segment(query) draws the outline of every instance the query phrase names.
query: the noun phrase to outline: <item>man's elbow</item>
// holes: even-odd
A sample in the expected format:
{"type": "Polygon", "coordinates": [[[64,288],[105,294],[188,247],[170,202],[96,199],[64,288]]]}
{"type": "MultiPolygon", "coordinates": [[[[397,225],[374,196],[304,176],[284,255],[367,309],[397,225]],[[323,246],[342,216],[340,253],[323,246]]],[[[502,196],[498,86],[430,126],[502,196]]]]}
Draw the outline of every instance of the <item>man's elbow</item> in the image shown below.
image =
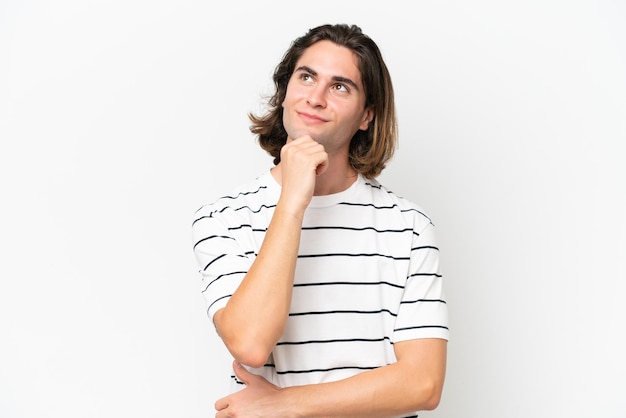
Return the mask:
{"type": "Polygon", "coordinates": [[[422,410],[431,411],[437,408],[439,405],[441,398],[440,393],[439,395],[435,395],[431,396],[425,400],[422,410]]]}
{"type": "Polygon", "coordinates": [[[242,341],[228,341],[224,340],[225,345],[230,353],[236,361],[250,367],[257,368],[264,366],[266,363],[271,351],[263,347],[259,344],[250,343],[246,343],[242,341]]]}
{"type": "Polygon", "coordinates": [[[224,326],[221,315],[222,311],[217,311],[215,323],[218,334],[222,340],[227,349],[236,361],[247,366],[255,368],[262,367],[266,362],[275,344],[272,340],[264,340],[263,336],[254,330],[246,332],[239,327],[231,326],[224,326]]]}
{"type": "Polygon", "coordinates": [[[424,410],[428,411],[436,409],[439,405],[441,400],[443,385],[441,382],[434,380],[430,380],[422,385],[418,393],[415,394],[416,403],[418,404],[416,409],[420,410],[424,410]]]}
{"type": "Polygon", "coordinates": [[[256,353],[247,352],[242,354],[238,356],[234,356],[236,360],[243,364],[253,368],[258,368],[263,367],[266,363],[269,355],[260,352],[256,353]]]}

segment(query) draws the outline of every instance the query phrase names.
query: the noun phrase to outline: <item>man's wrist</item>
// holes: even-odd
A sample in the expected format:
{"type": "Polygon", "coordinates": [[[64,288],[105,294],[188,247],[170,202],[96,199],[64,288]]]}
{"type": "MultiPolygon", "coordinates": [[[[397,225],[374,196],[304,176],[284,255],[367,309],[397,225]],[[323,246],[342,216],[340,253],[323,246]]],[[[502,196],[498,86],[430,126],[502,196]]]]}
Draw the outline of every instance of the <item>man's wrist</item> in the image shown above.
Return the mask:
{"type": "Polygon", "coordinates": [[[286,406],[285,410],[287,412],[284,416],[288,418],[305,418],[311,415],[306,413],[306,399],[301,395],[302,387],[294,387],[280,388],[280,400],[281,404],[286,406]]]}

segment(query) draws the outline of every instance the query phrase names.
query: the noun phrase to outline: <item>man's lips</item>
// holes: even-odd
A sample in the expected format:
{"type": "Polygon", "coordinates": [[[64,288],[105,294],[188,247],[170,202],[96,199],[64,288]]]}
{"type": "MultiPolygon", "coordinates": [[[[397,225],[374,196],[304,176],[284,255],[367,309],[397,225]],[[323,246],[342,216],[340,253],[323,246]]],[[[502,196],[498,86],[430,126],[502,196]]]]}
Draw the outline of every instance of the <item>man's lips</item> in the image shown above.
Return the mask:
{"type": "Polygon", "coordinates": [[[321,123],[326,122],[326,120],[316,115],[303,112],[297,112],[299,118],[306,122],[311,123],[321,123]]]}

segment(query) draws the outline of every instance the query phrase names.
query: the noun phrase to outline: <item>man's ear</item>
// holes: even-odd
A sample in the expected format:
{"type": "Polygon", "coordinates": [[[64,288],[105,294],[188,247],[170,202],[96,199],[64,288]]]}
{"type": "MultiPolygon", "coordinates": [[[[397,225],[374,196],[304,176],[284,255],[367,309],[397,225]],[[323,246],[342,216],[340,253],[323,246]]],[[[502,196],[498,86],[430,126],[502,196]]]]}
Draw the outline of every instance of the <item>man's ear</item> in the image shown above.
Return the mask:
{"type": "Polygon", "coordinates": [[[374,113],[372,109],[371,108],[367,108],[364,113],[363,120],[360,126],[359,127],[360,130],[366,131],[374,117],[374,113]]]}

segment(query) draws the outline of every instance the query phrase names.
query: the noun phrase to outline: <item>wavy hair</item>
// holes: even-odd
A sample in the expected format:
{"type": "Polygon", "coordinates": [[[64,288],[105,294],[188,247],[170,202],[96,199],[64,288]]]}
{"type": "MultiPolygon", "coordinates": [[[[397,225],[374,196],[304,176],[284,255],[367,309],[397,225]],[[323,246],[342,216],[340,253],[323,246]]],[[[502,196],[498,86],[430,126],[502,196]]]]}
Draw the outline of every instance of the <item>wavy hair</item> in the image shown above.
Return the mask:
{"type": "Polygon", "coordinates": [[[356,56],[365,94],[365,106],[372,109],[374,117],[367,130],[358,130],[350,141],[349,163],[358,172],[370,179],[377,177],[384,168],[396,149],[398,132],[395,110],[393,86],[389,72],[377,44],[356,25],[336,24],[319,26],[310,30],[304,35],[294,40],[275,69],[273,76],[275,92],[267,101],[268,109],[265,114],[258,116],[249,112],[248,116],[251,122],[250,131],[257,136],[260,146],[274,158],[274,164],[280,163],[280,151],[287,139],[287,133],[283,125],[283,111],[282,104],[285,98],[288,84],[297,62],[307,48],[320,41],[327,40],[351,50],[356,56]]]}

